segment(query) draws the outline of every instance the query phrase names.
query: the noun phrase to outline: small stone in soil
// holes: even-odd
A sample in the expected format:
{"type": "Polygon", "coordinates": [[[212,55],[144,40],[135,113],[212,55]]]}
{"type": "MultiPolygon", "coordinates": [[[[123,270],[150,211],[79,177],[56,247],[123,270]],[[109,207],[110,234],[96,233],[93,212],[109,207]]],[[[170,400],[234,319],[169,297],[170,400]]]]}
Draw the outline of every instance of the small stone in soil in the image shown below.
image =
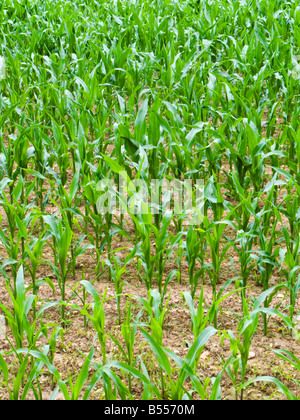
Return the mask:
{"type": "Polygon", "coordinates": [[[206,351],[202,353],[200,357],[201,360],[206,360],[209,356],[210,358],[210,352],[208,351],[206,351]]]}

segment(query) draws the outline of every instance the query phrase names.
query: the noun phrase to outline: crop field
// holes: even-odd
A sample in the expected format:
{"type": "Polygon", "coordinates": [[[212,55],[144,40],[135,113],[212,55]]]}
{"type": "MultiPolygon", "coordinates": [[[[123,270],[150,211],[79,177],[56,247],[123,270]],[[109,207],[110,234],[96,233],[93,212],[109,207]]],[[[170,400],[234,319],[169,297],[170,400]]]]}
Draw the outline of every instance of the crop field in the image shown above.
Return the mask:
{"type": "Polygon", "coordinates": [[[300,399],[300,235],[300,2],[293,0],[0,0],[0,400],[257,400],[300,399]]]}

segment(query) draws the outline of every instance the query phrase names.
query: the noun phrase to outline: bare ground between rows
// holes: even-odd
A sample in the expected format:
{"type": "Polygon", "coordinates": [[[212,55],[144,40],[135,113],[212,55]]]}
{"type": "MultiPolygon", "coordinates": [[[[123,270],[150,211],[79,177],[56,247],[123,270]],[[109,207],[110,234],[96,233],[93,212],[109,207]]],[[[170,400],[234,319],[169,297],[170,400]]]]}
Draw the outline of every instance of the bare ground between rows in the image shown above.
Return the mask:
{"type": "MultiPolygon", "coordinates": [[[[289,388],[297,393],[297,389],[291,378],[297,378],[297,372],[274,355],[270,349],[280,348],[288,350],[299,356],[299,343],[292,338],[280,318],[271,318],[269,326],[269,335],[264,337],[261,324],[255,335],[251,348],[251,359],[249,363],[247,375],[248,379],[260,376],[274,376],[283,381],[289,388]]],[[[174,281],[168,285],[168,291],[171,295],[169,306],[175,305],[168,313],[164,328],[164,346],[185,359],[188,349],[187,342],[192,343],[193,339],[189,312],[186,305],[183,305],[182,292],[190,290],[188,282],[187,263],[182,261],[182,285],[174,281]]],[[[94,341],[95,333],[90,323],[87,329],[84,328],[83,317],[79,311],[70,309],[68,316],[71,324],[64,330],[64,342],[59,342],[54,361],[56,367],[64,378],[78,374],[84,360],[80,352],[87,355],[94,341]]],[[[101,297],[107,287],[109,297],[115,295],[114,284],[108,280],[107,272],[95,281],[95,256],[87,252],[83,257],[77,259],[75,281],[70,275],[67,284],[67,300],[71,297],[76,283],[83,279],[91,281],[101,297]]],[[[219,336],[215,336],[208,342],[201,357],[198,372],[201,379],[215,377],[222,369],[223,364],[230,355],[230,346],[227,340],[222,347],[219,336]]],[[[234,293],[222,303],[218,317],[218,328],[220,332],[230,329],[235,333],[242,313],[240,297],[234,293]]],[[[123,293],[132,296],[147,297],[147,292],[144,284],[140,282],[136,267],[132,263],[123,277],[125,283],[123,293]]],[[[39,306],[47,302],[60,300],[59,287],[50,267],[44,264],[39,268],[38,277],[43,278],[49,276],[55,285],[56,294],[46,285],[41,286],[39,292],[39,306]]],[[[158,366],[141,333],[137,333],[136,355],[141,354],[153,381],[159,381],[158,366]]],[[[104,307],[106,316],[106,330],[120,339],[121,335],[118,323],[118,314],[115,299],[111,299],[104,307]]],[[[269,398],[275,390],[272,385],[258,383],[248,388],[244,398],[251,399],[269,398]]],[[[219,287],[234,276],[233,269],[239,271],[238,256],[231,248],[229,256],[232,260],[225,261],[219,287]]],[[[226,373],[221,382],[223,399],[234,399],[233,384],[226,373]]],[[[60,325],[60,315],[57,308],[50,308],[44,314],[44,322],[60,325]]],[[[45,400],[49,398],[52,392],[50,376],[46,371],[41,382],[45,400]]],[[[112,340],[108,339],[107,344],[108,358],[112,360],[119,359],[121,355],[112,340]]],[[[0,285],[1,302],[8,307],[12,307],[2,278],[0,285]]],[[[248,296],[258,297],[263,290],[252,279],[249,283],[250,287],[248,296]]],[[[208,306],[211,301],[211,285],[206,277],[204,284],[204,295],[208,306]]],[[[131,246],[128,241],[121,241],[117,235],[113,241],[113,249],[131,246]]],[[[53,254],[49,245],[44,248],[44,257],[53,261],[53,254]]],[[[95,362],[102,360],[100,346],[96,339],[95,362]]],[[[280,283],[279,273],[275,271],[269,286],[280,283]]],[[[104,391],[99,384],[93,394],[93,398],[100,398],[104,391]]],[[[165,276],[177,267],[173,261],[168,261],[165,276]]],[[[142,390],[138,383],[134,389],[135,399],[141,398],[142,390]]],[[[0,351],[9,351],[8,343],[0,342],[0,351]]],[[[83,307],[79,298],[73,298],[70,303],[83,307]]],[[[128,221],[128,233],[134,234],[134,226],[128,221]]],[[[124,313],[126,298],[121,298],[121,312],[124,313]]],[[[17,365],[14,357],[10,356],[10,360],[15,370],[17,365]]],[[[0,393],[1,398],[7,398],[5,391],[1,388],[0,393]]],[[[287,299],[282,302],[281,310],[288,304],[287,299]]],[[[278,298],[273,301],[274,306],[283,298],[278,298]]],[[[205,262],[211,262],[208,251],[205,262]]],[[[283,398],[277,392],[272,398],[283,398]]],[[[234,282],[226,291],[230,292],[234,287],[234,282]]],[[[104,253],[100,260],[105,260],[108,256],[104,253]]],[[[27,287],[31,282],[27,275],[26,280],[27,287]]],[[[299,308],[299,298],[295,308],[299,308]]],[[[120,254],[126,255],[125,249],[120,254]]],[[[60,393],[57,398],[63,398],[60,393]]]]}
{"type": "MultiPolygon", "coordinates": [[[[274,355],[270,348],[282,348],[293,352],[296,356],[300,357],[299,343],[292,338],[281,320],[275,317],[270,320],[268,337],[263,336],[262,325],[256,331],[251,348],[251,354],[247,374],[248,379],[264,375],[274,376],[281,380],[294,392],[299,392],[291,379],[297,378],[297,372],[274,355]]],[[[78,374],[84,360],[80,353],[87,354],[92,346],[95,334],[91,324],[85,330],[83,322],[83,317],[79,311],[70,309],[68,316],[71,324],[64,330],[64,341],[59,342],[54,361],[63,378],[78,374]]],[[[189,311],[183,303],[182,292],[189,291],[186,261],[182,265],[183,273],[182,284],[178,284],[175,280],[168,286],[168,291],[171,295],[169,306],[176,305],[168,312],[164,328],[164,346],[184,358],[188,350],[187,342],[193,343],[189,311]]],[[[230,347],[227,340],[222,347],[219,336],[214,336],[208,343],[201,357],[198,372],[200,379],[210,378],[217,375],[230,354],[230,347]]],[[[86,254],[77,260],[76,276],[75,280],[69,277],[67,284],[67,298],[70,298],[76,283],[83,279],[91,281],[101,296],[107,287],[109,297],[115,295],[114,284],[108,280],[106,273],[95,281],[95,258],[86,254]]],[[[223,302],[218,315],[218,327],[221,332],[229,329],[235,332],[242,313],[239,295],[233,294],[223,302]]],[[[135,265],[130,265],[124,276],[124,295],[148,297],[144,283],[140,283],[135,265]]],[[[141,355],[154,382],[159,380],[158,365],[139,331],[137,335],[136,353],[141,355]]],[[[44,265],[39,268],[38,278],[50,276],[56,288],[56,295],[47,285],[42,285],[39,291],[39,306],[48,301],[60,300],[59,288],[56,279],[52,276],[50,267],[44,265]]],[[[104,305],[106,317],[106,330],[120,338],[116,300],[112,299],[104,305]]],[[[245,399],[258,399],[269,398],[275,390],[273,385],[257,383],[246,390],[245,399]]],[[[233,269],[239,271],[238,257],[232,249],[229,254],[233,262],[225,261],[219,287],[223,285],[228,279],[234,277],[233,269]]],[[[221,382],[223,399],[234,399],[233,387],[228,375],[224,374],[221,382]]],[[[44,315],[43,321],[60,325],[60,315],[56,308],[49,308],[44,315]]],[[[41,382],[44,398],[49,398],[52,391],[49,373],[45,371],[41,382]]],[[[0,290],[1,302],[9,308],[11,305],[3,277],[0,277],[0,290]]],[[[108,358],[114,360],[121,357],[113,341],[108,339],[107,344],[108,358]]],[[[207,278],[204,283],[204,295],[208,306],[211,301],[211,286],[207,278]]],[[[252,279],[250,283],[249,296],[258,297],[262,291],[252,279]]],[[[113,249],[130,246],[128,241],[113,239],[113,249]]],[[[95,362],[102,360],[100,345],[96,340],[95,362]]],[[[99,384],[92,395],[94,399],[101,398],[103,390],[99,384]]],[[[279,273],[274,271],[270,286],[280,283],[279,273]]],[[[0,340],[0,352],[10,350],[8,343],[0,340]]],[[[12,373],[17,371],[17,363],[13,356],[8,357],[12,365],[12,373]]],[[[139,400],[142,391],[139,385],[134,388],[134,397],[139,400]]],[[[167,264],[166,275],[176,268],[175,263],[171,261],[167,264]]],[[[44,257],[52,260],[53,255],[50,247],[46,247],[44,257]]],[[[48,204],[47,211],[51,215],[57,211],[56,207],[48,204]]],[[[4,389],[0,383],[0,397],[4,399],[8,397],[4,389]]],[[[127,228],[129,235],[134,233],[134,226],[128,221],[127,228]]],[[[83,306],[79,298],[74,298],[70,303],[83,306]]],[[[121,312],[124,313],[126,298],[121,298],[121,312]]],[[[266,168],[266,175],[271,176],[271,168],[266,168]]],[[[273,302],[273,306],[283,299],[278,297],[273,302]]],[[[211,262],[209,252],[206,256],[206,263],[211,262]]],[[[281,310],[289,303],[285,300],[281,306],[281,310]]],[[[68,172],[68,185],[73,177],[68,172]]],[[[228,288],[228,292],[234,289],[234,283],[228,288]]],[[[283,223],[288,226],[287,218],[283,218],[283,223]]],[[[276,393],[273,398],[284,398],[276,393]]],[[[27,285],[30,285],[30,278],[26,277],[27,285]]],[[[298,310],[300,302],[298,298],[296,308],[298,310]]],[[[103,254],[101,259],[105,260],[107,255],[103,254]]],[[[1,207],[1,215],[5,216],[1,207]]],[[[58,399],[63,397],[58,393],[58,399]]]]}
{"type": "MultiPolygon", "coordinates": [[[[297,389],[292,382],[292,378],[297,378],[297,372],[284,363],[272,353],[271,348],[281,348],[291,351],[299,357],[299,342],[292,338],[281,320],[275,317],[270,319],[268,336],[264,337],[261,324],[255,334],[251,348],[251,359],[248,364],[247,379],[268,375],[277,377],[297,393],[297,389]]],[[[68,327],[64,329],[64,341],[59,342],[54,361],[56,367],[62,376],[66,378],[79,372],[84,360],[80,352],[87,355],[93,343],[95,332],[90,323],[88,328],[84,328],[83,317],[79,311],[70,309],[68,316],[70,322],[68,327]]],[[[164,327],[164,346],[185,359],[188,349],[187,342],[192,343],[193,339],[189,312],[187,306],[183,304],[182,292],[189,291],[186,263],[183,263],[183,282],[179,285],[176,280],[169,284],[168,291],[171,295],[169,306],[173,306],[167,314],[164,327]]],[[[222,347],[219,336],[213,336],[207,344],[201,357],[198,371],[199,377],[203,379],[215,376],[222,370],[222,365],[230,355],[230,345],[226,339],[222,347]]],[[[102,297],[106,288],[108,297],[115,295],[114,284],[109,281],[106,274],[95,282],[95,262],[91,256],[86,255],[78,260],[75,280],[70,277],[67,283],[67,297],[70,298],[75,284],[83,278],[92,282],[99,293],[102,297]]],[[[233,294],[223,302],[218,315],[218,331],[231,330],[235,333],[242,314],[240,296],[233,294]]],[[[125,283],[123,293],[132,296],[148,297],[144,283],[140,283],[135,266],[130,264],[124,277],[125,283]]],[[[140,354],[148,369],[150,375],[154,382],[159,380],[159,373],[158,366],[142,335],[138,331],[136,347],[136,355],[140,354]]],[[[111,299],[104,304],[106,319],[106,330],[120,339],[120,328],[118,324],[118,313],[115,299],[111,299]]],[[[269,398],[274,391],[274,386],[258,383],[246,389],[245,399],[258,399],[269,398]]],[[[46,285],[41,285],[39,292],[39,306],[48,301],[60,300],[59,292],[55,293],[46,285]]],[[[224,374],[221,382],[223,399],[234,399],[233,387],[228,375],[224,374]]],[[[48,309],[44,314],[43,321],[49,323],[60,324],[60,315],[56,307],[48,309]]],[[[52,391],[50,377],[46,370],[42,378],[42,388],[45,399],[50,397],[52,391]]],[[[112,340],[108,338],[107,343],[108,359],[115,360],[121,358],[118,350],[112,340]]],[[[11,308],[3,277],[0,286],[1,302],[11,308]]],[[[249,296],[257,297],[263,290],[252,281],[250,283],[249,296]]],[[[208,306],[211,301],[211,287],[207,279],[204,284],[204,295],[208,306]]],[[[229,267],[223,273],[219,287],[233,275],[229,267]]],[[[96,339],[95,362],[102,360],[100,345],[96,339]]],[[[47,277],[50,272],[49,267],[40,267],[39,277],[47,277]]],[[[100,398],[103,390],[100,385],[94,389],[93,398],[100,398]]],[[[10,350],[8,343],[0,340],[0,352],[10,350]]],[[[141,389],[138,383],[134,389],[134,398],[141,398],[141,389]]],[[[69,302],[83,307],[80,299],[75,297],[69,302]]],[[[7,395],[0,383],[0,397],[6,399],[7,395]]],[[[16,361],[13,356],[9,356],[13,369],[17,369],[16,361]]],[[[125,296],[121,301],[121,312],[124,313],[126,301],[125,296]]],[[[167,266],[167,273],[175,267],[173,262],[169,262],[167,266]]],[[[271,280],[273,284],[277,284],[279,280],[275,274],[271,280]]],[[[117,242],[114,246],[118,248],[122,245],[128,245],[117,242]]],[[[278,297],[274,300],[273,305],[283,299],[278,297]]],[[[53,278],[54,286],[59,290],[57,281],[53,278]]],[[[234,283],[228,288],[228,292],[234,289],[234,283]]],[[[278,393],[272,398],[283,398],[278,393]]],[[[30,284],[30,278],[26,277],[26,283],[30,284]]],[[[282,308],[289,302],[282,302],[282,308]]],[[[136,306],[135,313],[140,309],[136,306]]],[[[59,393],[57,399],[62,397],[59,393]]],[[[298,298],[297,307],[300,303],[298,298]]]]}

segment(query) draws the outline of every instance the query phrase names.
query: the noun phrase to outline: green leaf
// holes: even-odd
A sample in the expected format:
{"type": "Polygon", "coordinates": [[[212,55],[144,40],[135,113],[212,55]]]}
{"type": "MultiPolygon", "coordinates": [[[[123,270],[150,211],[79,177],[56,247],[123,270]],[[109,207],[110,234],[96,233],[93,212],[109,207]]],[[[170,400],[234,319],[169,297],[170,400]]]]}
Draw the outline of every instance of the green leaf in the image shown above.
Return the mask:
{"type": "Polygon", "coordinates": [[[74,400],[78,400],[79,396],[80,393],[85,383],[88,378],[89,372],[89,367],[91,363],[94,353],[94,347],[92,347],[87,358],[82,367],[75,384],[74,387],[72,398],[74,400]]]}
{"type": "Polygon", "coordinates": [[[79,282],[81,283],[87,291],[91,294],[94,299],[95,303],[99,303],[100,305],[100,298],[96,290],[92,284],[89,281],[83,280],[79,282]]]}
{"type": "Polygon", "coordinates": [[[7,365],[3,357],[2,356],[0,352],[0,368],[4,376],[5,381],[8,382],[8,377],[9,373],[7,365]]]}
{"type": "Polygon", "coordinates": [[[279,390],[281,392],[286,396],[288,400],[298,400],[297,396],[290,391],[284,384],[277,379],[273,377],[267,376],[261,376],[254,379],[253,379],[249,381],[239,388],[237,389],[239,390],[245,388],[250,385],[256,382],[267,382],[275,384],[279,390]]]}
{"type": "Polygon", "coordinates": [[[203,330],[189,350],[187,355],[186,358],[185,363],[190,366],[195,362],[195,360],[198,350],[202,348],[207,343],[210,338],[218,332],[219,331],[212,327],[207,327],[207,328],[203,330]]]}
{"type": "Polygon", "coordinates": [[[150,346],[156,357],[160,367],[170,376],[171,374],[171,366],[169,360],[166,355],[164,351],[162,346],[155,340],[142,328],[141,327],[141,331],[144,336],[148,342],[150,346]]]}

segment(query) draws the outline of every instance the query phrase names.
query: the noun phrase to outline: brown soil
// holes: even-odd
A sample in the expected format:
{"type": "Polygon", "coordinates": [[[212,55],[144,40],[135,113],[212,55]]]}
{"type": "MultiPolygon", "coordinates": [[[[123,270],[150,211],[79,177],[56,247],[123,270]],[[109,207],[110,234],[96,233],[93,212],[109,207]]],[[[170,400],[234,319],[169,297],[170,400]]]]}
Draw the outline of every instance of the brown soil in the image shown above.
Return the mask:
{"type": "MultiPolygon", "coordinates": [[[[271,349],[286,349],[300,357],[299,342],[294,339],[280,318],[272,317],[269,322],[269,334],[264,336],[262,326],[262,318],[254,336],[251,348],[251,358],[248,363],[247,380],[260,376],[274,376],[283,382],[289,389],[297,394],[299,390],[293,381],[300,373],[274,355],[271,349]]],[[[53,363],[63,379],[77,375],[85,360],[81,354],[88,355],[96,333],[90,322],[85,329],[83,317],[79,310],[69,308],[68,313],[68,326],[64,328],[64,341],[59,338],[53,363]]],[[[229,329],[236,334],[242,312],[240,296],[232,293],[221,305],[218,316],[218,324],[219,334],[210,339],[201,355],[198,370],[199,377],[203,380],[217,376],[231,353],[229,340],[225,339],[223,345],[221,341],[221,333],[229,329]]],[[[169,306],[173,306],[167,314],[164,325],[163,345],[174,352],[184,359],[188,351],[188,343],[193,343],[190,314],[187,305],[183,303],[182,293],[189,290],[187,266],[185,260],[182,264],[182,284],[178,284],[175,278],[168,287],[168,291],[171,295],[169,306]]],[[[114,283],[108,280],[107,271],[96,280],[96,266],[94,252],[88,251],[77,260],[75,280],[70,275],[67,284],[67,298],[70,304],[75,304],[82,308],[83,304],[78,296],[71,298],[75,289],[78,290],[78,282],[83,279],[93,283],[101,297],[107,288],[107,298],[115,295],[114,283]]],[[[158,364],[138,328],[135,348],[136,354],[141,356],[153,381],[159,384],[160,374],[158,364]]],[[[57,280],[48,265],[41,264],[37,278],[51,278],[55,287],[56,294],[45,284],[40,286],[38,308],[49,301],[60,301],[60,294],[57,280]]],[[[133,262],[128,268],[123,278],[125,282],[123,291],[124,295],[147,297],[146,285],[140,282],[136,267],[133,262]]],[[[243,398],[252,400],[257,399],[284,399],[283,395],[277,392],[274,385],[259,382],[247,387],[243,398]]],[[[106,331],[122,341],[118,321],[118,314],[116,302],[114,298],[104,304],[106,319],[106,331]]],[[[219,288],[228,280],[238,275],[240,270],[238,256],[231,247],[223,267],[219,288]]],[[[228,375],[224,373],[221,381],[222,399],[234,399],[234,387],[228,375]]],[[[40,380],[44,399],[49,399],[53,390],[50,374],[45,368],[40,380]]],[[[60,325],[60,315],[57,308],[51,307],[44,312],[43,319],[44,324],[60,325]]],[[[119,360],[122,356],[113,341],[108,337],[106,347],[109,360],[119,360]]],[[[10,298],[5,286],[4,278],[0,275],[0,287],[1,303],[12,309],[10,298]]],[[[248,296],[258,297],[263,291],[257,284],[253,275],[249,282],[248,296]]],[[[281,305],[277,308],[283,312],[288,303],[288,298],[281,290],[271,305],[281,305]]],[[[204,296],[208,307],[212,297],[212,289],[207,277],[204,281],[204,296]]],[[[11,375],[17,375],[18,364],[14,354],[5,356],[5,360],[11,364],[11,375]]],[[[127,247],[131,244],[114,236],[113,249],[127,247]]],[[[101,384],[97,384],[92,394],[93,399],[103,399],[103,390],[101,384]]],[[[96,363],[102,360],[100,344],[96,338],[94,359],[96,363]]],[[[141,399],[142,391],[140,384],[133,382],[133,394],[135,399],[141,399]]],[[[12,350],[7,341],[0,339],[0,353],[12,350]]],[[[53,252],[47,244],[44,249],[44,258],[53,261],[53,252]]],[[[274,271],[270,286],[277,284],[281,281],[280,272],[274,271]]],[[[167,264],[165,276],[177,267],[173,258],[167,264]]],[[[4,383],[0,383],[0,399],[8,399],[4,383]]],[[[134,237],[134,227],[128,217],[127,222],[127,233],[134,237]]],[[[1,229],[6,228],[4,208],[0,207],[0,212],[3,219],[1,229]]],[[[127,297],[121,298],[121,313],[124,314],[127,297]]],[[[49,214],[55,213],[57,209],[50,203],[46,209],[49,214]]],[[[135,315],[139,312],[138,301],[133,297],[135,315]]],[[[37,344],[40,349],[46,342],[46,338],[40,338],[37,344]]],[[[206,263],[211,263],[209,249],[204,259],[206,263]]],[[[7,256],[2,246],[0,250],[3,261],[7,256]]],[[[235,290],[234,280],[226,292],[235,290]]],[[[267,167],[266,174],[270,178],[273,171],[267,167]]],[[[30,278],[26,272],[26,284],[30,285],[30,278]]],[[[107,257],[104,252],[100,259],[104,262],[107,257]]],[[[297,299],[296,312],[299,308],[300,300],[297,299]]],[[[63,399],[62,393],[58,393],[57,399],[63,399]]],[[[12,334],[8,330],[8,337],[13,340],[12,334]]],[[[288,226],[287,220],[283,217],[283,223],[288,226]]],[[[225,174],[229,169],[225,164],[224,169],[225,174]]],[[[113,147],[108,147],[109,152],[113,153],[113,147]]],[[[124,250],[119,253],[124,256],[126,252],[124,250]]],[[[68,179],[68,185],[71,180],[70,173],[68,179]]],[[[89,235],[94,233],[89,229],[89,235]]],[[[145,316],[142,321],[148,321],[145,316]]],[[[7,267],[7,274],[11,273],[7,267]]],[[[88,296],[87,301],[92,301],[88,296]]]]}
{"type": "MultiPolygon", "coordinates": [[[[292,390],[297,393],[297,388],[292,380],[299,374],[288,365],[274,355],[271,349],[284,349],[294,352],[295,356],[300,356],[299,345],[279,318],[271,317],[269,324],[269,332],[267,336],[263,336],[262,321],[256,332],[251,347],[251,358],[248,365],[247,379],[268,375],[276,377],[282,381],[292,390]]],[[[63,379],[78,374],[84,361],[80,353],[87,355],[92,345],[95,334],[91,323],[85,329],[82,315],[78,310],[70,309],[68,313],[69,324],[64,330],[64,340],[59,339],[53,362],[63,379]]],[[[220,335],[222,331],[229,330],[236,332],[242,312],[240,296],[235,293],[222,302],[218,317],[218,327],[220,334],[212,337],[205,347],[198,368],[198,374],[201,379],[215,377],[222,369],[222,365],[230,355],[230,344],[227,338],[221,345],[220,335]]],[[[184,261],[182,265],[183,280],[181,285],[175,279],[168,287],[168,291],[171,295],[169,306],[174,306],[168,313],[165,319],[163,345],[185,359],[188,349],[188,342],[193,344],[190,316],[187,306],[183,304],[182,292],[189,291],[187,265],[184,261]]],[[[114,283],[108,280],[107,272],[95,281],[95,263],[92,253],[87,253],[77,261],[75,280],[70,277],[67,283],[67,298],[70,299],[78,281],[84,279],[92,282],[101,297],[107,287],[107,298],[115,295],[114,283]]],[[[136,355],[140,354],[153,381],[159,383],[159,372],[157,363],[144,338],[138,329],[136,340],[136,355]]],[[[147,292],[144,284],[140,283],[135,265],[131,263],[123,279],[125,283],[123,293],[133,296],[147,297],[147,292]]],[[[38,277],[50,277],[54,284],[57,295],[45,284],[40,286],[38,308],[48,301],[55,301],[60,299],[58,284],[49,267],[44,264],[39,267],[38,277]]],[[[273,385],[259,382],[246,389],[244,399],[284,398],[281,394],[276,393],[273,385]]],[[[115,298],[104,304],[107,332],[120,339],[120,328],[118,324],[118,313],[115,298]]],[[[221,384],[222,390],[222,399],[234,399],[234,388],[228,375],[224,373],[221,384]]],[[[50,375],[46,368],[40,380],[44,399],[48,399],[52,392],[50,375]]],[[[44,323],[60,324],[60,315],[56,307],[46,309],[43,318],[44,323]]],[[[116,345],[108,338],[106,347],[109,361],[122,358],[116,345]]],[[[235,275],[229,261],[224,267],[219,287],[235,275]]],[[[7,308],[12,306],[2,277],[0,285],[1,301],[7,308]]],[[[263,290],[251,279],[248,296],[258,297],[263,290]]],[[[211,286],[206,278],[204,285],[205,302],[209,305],[211,300],[211,286]]],[[[280,308],[282,310],[289,302],[281,293],[272,302],[273,306],[282,301],[280,308]]],[[[96,338],[94,362],[102,361],[100,345],[96,338]]],[[[17,374],[17,364],[14,355],[5,357],[11,364],[11,372],[17,374]]],[[[91,397],[96,399],[103,398],[103,392],[101,385],[97,385],[91,397]]],[[[141,398],[142,388],[134,382],[133,393],[136,399],[141,398]]],[[[114,249],[130,245],[115,236],[114,249]]],[[[3,339],[0,343],[0,352],[9,351],[11,346],[3,339]]],[[[233,268],[238,271],[238,258],[232,250],[230,256],[234,264],[233,268]]],[[[167,263],[166,275],[177,266],[172,260],[167,263]]],[[[52,259],[51,247],[45,246],[44,257],[52,259]]],[[[82,308],[83,304],[77,296],[69,302],[82,308]]],[[[271,285],[279,283],[279,273],[275,273],[271,280],[271,285]]],[[[5,388],[0,386],[0,397],[6,400],[7,394],[5,388]]],[[[126,302],[126,296],[121,299],[122,315],[126,302]]],[[[38,343],[39,348],[47,341],[41,338],[38,343]]],[[[30,277],[26,276],[26,284],[30,285],[30,277]]],[[[227,291],[234,290],[234,281],[227,291]]],[[[129,232],[133,232],[133,226],[129,224],[129,232]]],[[[120,251],[119,256],[125,256],[125,251],[120,251]]],[[[62,398],[62,394],[58,393],[57,399],[62,398]]],[[[136,314],[139,309],[137,305],[134,310],[136,314]]],[[[210,262],[208,254],[205,262],[210,262]]],[[[133,302],[139,303],[133,297],[133,302]]],[[[9,331],[7,336],[12,337],[9,331]]],[[[298,298],[297,309],[300,302],[298,298]]]]}

